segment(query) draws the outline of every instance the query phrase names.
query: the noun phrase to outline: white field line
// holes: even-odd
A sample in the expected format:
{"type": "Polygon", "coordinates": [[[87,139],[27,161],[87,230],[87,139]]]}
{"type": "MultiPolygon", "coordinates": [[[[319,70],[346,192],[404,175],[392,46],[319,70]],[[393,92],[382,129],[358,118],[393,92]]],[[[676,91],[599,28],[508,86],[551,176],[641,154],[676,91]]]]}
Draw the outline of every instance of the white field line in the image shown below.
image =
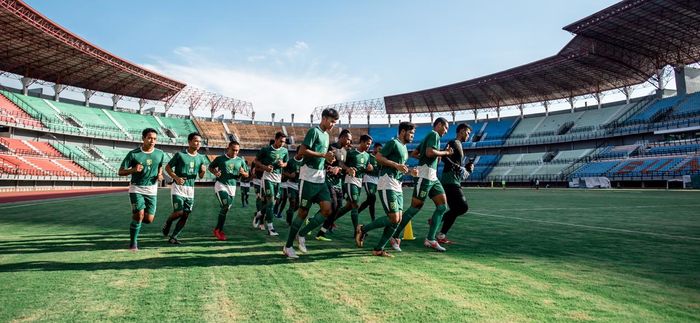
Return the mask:
{"type": "MultiPolygon", "coordinates": [[[[555,211],[566,210],[577,210],[600,209],[618,209],[655,208],[665,208],[669,205],[644,205],[642,206],[598,206],[576,207],[568,207],[546,208],[521,208],[499,209],[492,209],[492,211],[542,211],[551,210],[555,211]]],[[[672,206],[676,207],[700,207],[700,204],[678,204],[672,206]]]]}
{"type": "Polygon", "coordinates": [[[646,235],[674,239],[700,241],[700,238],[685,236],[651,232],[624,229],[585,225],[543,220],[531,219],[519,217],[508,216],[469,211],[468,214],[474,214],[488,217],[508,219],[530,222],[573,227],[581,228],[594,231],[623,232],[622,233],[646,235]]]}

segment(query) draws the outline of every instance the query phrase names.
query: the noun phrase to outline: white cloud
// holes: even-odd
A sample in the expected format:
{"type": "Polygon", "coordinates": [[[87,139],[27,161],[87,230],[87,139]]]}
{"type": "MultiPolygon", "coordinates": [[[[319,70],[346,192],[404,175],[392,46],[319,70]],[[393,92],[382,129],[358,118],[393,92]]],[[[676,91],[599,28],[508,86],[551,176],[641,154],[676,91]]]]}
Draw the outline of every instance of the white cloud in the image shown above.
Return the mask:
{"type": "Polygon", "coordinates": [[[346,74],[342,65],[336,62],[326,62],[322,59],[311,55],[309,45],[301,40],[286,49],[270,49],[250,54],[244,58],[237,64],[227,64],[212,57],[213,51],[203,48],[180,47],[174,50],[176,60],[156,59],[156,63],[147,67],[194,86],[239,99],[252,102],[258,120],[269,120],[272,112],[276,112],[276,119],[289,121],[291,114],[295,112],[295,120],[306,122],[314,107],[357,99],[357,95],[365,88],[374,85],[377,80],[369,80],[346,74]]]}

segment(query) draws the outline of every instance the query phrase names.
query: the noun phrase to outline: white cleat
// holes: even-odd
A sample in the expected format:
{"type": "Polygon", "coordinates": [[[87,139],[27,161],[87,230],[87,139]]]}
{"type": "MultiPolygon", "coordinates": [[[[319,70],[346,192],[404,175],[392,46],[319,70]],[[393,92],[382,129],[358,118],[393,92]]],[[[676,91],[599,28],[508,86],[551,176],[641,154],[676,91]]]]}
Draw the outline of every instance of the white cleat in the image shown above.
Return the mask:
{"type": "Polygon", "coordinates": [[[253,219],[253,220],[252,224],[253,228],[257,228],[261,223],[261,213],[258,211],[255,215],[253,219]]]}
{"type": "Polygon", "coordinates": [[[424,246],[430,248],[431,248],[438,252],[445,252],[446,250],[445,248],[440,245],[437,241],[433,240],[432,241],[430,240],[425,239],[424,242],[424,246]]]}
{"type": "Polygon", "coordinates": [[[277,236],[279,235],[274,228],[272,223],[268,223],[270,224],[267,224],[267,229],[268,235],[273,236],[277,236]]]}
{"type": "Polygon", "coordinates": [[[293,247],[288,247],[290,248],[284,247],[283,248],[283,254],[289,258],[292,259],[298,259],[299,257],[296,253],[293,247]]]}
{"type": "Polygon", "coordinates": [[[403,250],[400,247],[401,239],[396,239],[392,237],[391,237],[389,241],[391,246],[395,251],[400,252],[403,250]]]}
{"type": "Polygon", "coordinates": [[[305,244],[305,237],[299,236],[297,238],[299,247],[299,251],[302,253],[307,253],[308,251],[305,244]]]}

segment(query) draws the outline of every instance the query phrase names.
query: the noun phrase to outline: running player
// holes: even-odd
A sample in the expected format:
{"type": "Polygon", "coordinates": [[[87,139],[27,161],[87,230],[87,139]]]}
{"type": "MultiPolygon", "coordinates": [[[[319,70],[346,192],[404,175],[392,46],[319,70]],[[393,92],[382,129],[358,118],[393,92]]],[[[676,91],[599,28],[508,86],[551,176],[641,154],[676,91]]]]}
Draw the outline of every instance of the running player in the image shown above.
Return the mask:
{"type": "MultiPolygon", "coordinates": [[[[330,165],[326,168],[326,183],[330,192],[332,212],[330,217],[326,218],[322,226],[318,232],[315,238],[320,241],[333,241],[326,237],[326,233],[332,231],[336,220],[339,216],[339,212],[342,205],[344,192],[343,181],[344,174],[340,165],[345,159],[348,151],[351,145],[352,136],[349,130],[345,129],[339,133],[337,142],[331,145],[331,150],[335,155],[335,162],[330,165]]],[[[303,229],[299,232],[304,235],[309,232],[303,229]]],[[[312,230],[315,228],[307,228],[312,230]]]]}
{"type": "Polygon", "coordinates": [[[233,203],[236,192],[236,182],[239,178],[248,176],[248,168],[244,159],[238,155],[240,148],[240,144],[236,141],[231,141],[228,145],[225,154],[215,158],[207,169],[217,178],[214,187],[216,196],[220,203],[220,207],[217,224],[213,232],[214,236],[221,241],[228,240],[223,230],[227,214],[233,203]]]}
{"type": "Polygon", "coordinates": [[[298,210],[299,186],[298,178],[299,176],[299,171],[303,159],[301,155],[299,155],[299,146],[293,148],[296,152],[294,158],[290,159],[283,171],[283,176],[287,177],[287,195],[289,199],[289,206],[286,212],[286,221],[288,225],[291,225],[293,214],[298,210]]]}
{"type": "Polygon", "coordinates": [[[279,195],[279,188],[282,176],[281,172],[283,168],[287,166],[289,158],[288,150],[284,145],[286,141],[286,135],[282,132],[276,132],[274,144],[263,148],[258,153],[256,157],[256,165],[258,169],[264,170],[262,177],[262,193],[265,203],[265,222],[268,234],[272,236],[279,235],[274,228],[273,222],[274,208],[275,202],[279,195]]]}
{"type": "Polygon", "coordinates": [[[381,166],[380,177],[377,185],[382,205],[387,215],[386,217],[380,217],[366,225],[357,225],[355,233],[355,241],[358,247],[363,247],[365,238],[368,232],[375,229],[384,228],[383,233],[373,251],[374,256],[392,257],[393,256],[384,250],[387,243],[402,221],[403,205],[402,179],[405,174],[417,175],[417,170],[409,170],[406,164],[408,157],[408,152],[405,144],[412,142],[415,132],[415,125],[409,122],[402,122],[399,126],[399,132],[397,137],[386,143],[379,153],[376,156],[377,161],[381,166]]]}
{"type": "Polygon", "coordinates": [[[307,216],[312,203],[318,203],[321,209],[309,221],[307,225],[314,228],[323,223],[326,217],[330,216],[332,211],[329,192],[325,182],[325,164],[334,162],[335,158],[333,152],[328,151],[329,141],[328,133],[335,125],[339,117],[338,113],[335,109],[329,108],[322,111],[322,118],[319,126],[310,129],[307,133],[298,154],[304,158],[301,165],[299,178],[300,204],[297,216],[293,218],[286,244],[283,248],[283,254],[290,258],[298,258],[292,245],[296,237],[298,241],[300,251],[306,253],[305,237],[298,234],[307,216]]]}
{"type": "Polygon", "coordinates": [[[155,148],[157,137],[157,131],[151,128],[147,128],[142,131],[142,137],[143,143],[140,147],[129,152],[122,162],[118,171],[119,176],[131,176],[129,188],[129,196],[132,208],[132,220],[130,226],[130,244],[129,249],[133,251],[138,251],[138,237],[143,222],[148,224],[153,222],[156,210],[158,184],[163,178],[162,171],[165,155],[160,149],[155,148]]]}
{"type": "Polygon", "coordinates": [[[437,177],[437,166],[438,158],[449,156],[453,154],[452,148],[448,146],[446,150],[440,151],[440,139],[448,130],[448,121],[443,118],[437,118],[433,123],[433,130],[427,134],[418,147],[412,154],[412,157],[419,158],[418,173],[413,194],[411,207],[406,211],[400,224],[390,241],[392,248],[397,251],[401,251],[400,244],[400,234],[411,219],[420,211],[426,198],[432,199],[435,204],[435,209],[431,219],[431,223],[424,245],[437,251],[442,252],[446,251],[436,240],[436,234],[444,214],[447,210],[446,203],[446,196],[443,188],[437,177]]]}
{"type": "Polygon", "coordinates": [[[436,238],[439,244],[451,244],[446,235],[459,215],[465,214],[468,210],[468,204],[462,190],[461,183],[473,170],[473,163],[464,164],[464,156],[462,144],[468,140],[472,129],[467,123],[461,123],[457,126],[456,133],[456,138],[447,143],[447,147],[451,147],[454,152],[453,155],[442,158],[444,165],[444,169],[440,180],[444,188],[449,209],[444,215],[441,229],[436,238]]]}
{"type": "Polygon", "coordinates": [[[362,188],[362,178],[367,171],[372,171],[373,167],[370,163],[368,150],[372,143],[373,138],[365,134],[360,137],[360,143],[358,148],[348,151],[344,162],[339,163],[346,174],[344,180],[344,190],[347,195],[347,202],[338,212],[336,220],[351,211],[352,224],[355,229],[359,223],[358,220],[358,202],[362,188]]]}
{"type": "Polygon", "coordinates": [[[377,185],[380,168],[377,162],[375,157],[382,147],[382,143],[375,143],[374,145],[373,152],[369,156],[369,162],[372,166],[372,170],[366,172],[362,179],[364,189],[367,196],[365,201],[359,206],[358,210],[358,214],[362,212],[365,208],[369,208],[370,217],[373,222],[375,219],[375,205],[376,201],[377,185]]]}
{"type": "Polygon", "coordinates": [[[251,185],[250,181],[251,180],[247,177],[241,179],[240,183],[241,193],[241,206],[246,208],[248,204],[249,206],[249,194],[251,185]]]}
{"type": "Polygon", "coordinates": [[[195,181],[198,175],[200,179],[204,177],[206,170],[207,158],[197,152],[201,146],[202,136],[195,132],[188,135],[188,148],[175,154],[165,167],[166,172],[173,180],[171,191],[173,212],[166,221],[162,229],[163,236],[169,237],[168,242],[172,244],[181,244],[177,237],[184,227],[193,208],[194,202],[194,191],[195,181]],[[170,232],[173,221],[179,218],[171,236],[170,232]]]}

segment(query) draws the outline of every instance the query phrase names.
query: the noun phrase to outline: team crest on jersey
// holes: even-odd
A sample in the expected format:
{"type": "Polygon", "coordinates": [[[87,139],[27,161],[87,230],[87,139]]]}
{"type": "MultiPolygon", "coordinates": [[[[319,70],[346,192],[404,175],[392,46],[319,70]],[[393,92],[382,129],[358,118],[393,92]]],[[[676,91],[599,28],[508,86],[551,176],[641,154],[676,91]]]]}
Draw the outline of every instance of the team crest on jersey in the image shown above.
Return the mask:
{"type": "Polygon", "coordinates": [[[192,161],[189,163],[190,168],[194,168],[195,163],[192,161]]]}
{"type": "Polygon", "coordinates": [[[427,195],[427,192],[425,191],[421,191],[420,193],[420,197],[423,198],[427,195]]]}
{"type": "Polygon", "coordinates": [[[301,205],[306,205],[307,204],[307,200],[306,199],[302,199],[301,201],[301,205]]]}
{"type": "Polygon", "coordinates": [[[152,160],[151,159],[147,159],[146,161],[146,165],[151,166],[152,164],[152,160]]]}
{"type": "Polygon", "coordinates": [[[390,209],[396,209],[396,202],[390,202],[390,209]]]}

